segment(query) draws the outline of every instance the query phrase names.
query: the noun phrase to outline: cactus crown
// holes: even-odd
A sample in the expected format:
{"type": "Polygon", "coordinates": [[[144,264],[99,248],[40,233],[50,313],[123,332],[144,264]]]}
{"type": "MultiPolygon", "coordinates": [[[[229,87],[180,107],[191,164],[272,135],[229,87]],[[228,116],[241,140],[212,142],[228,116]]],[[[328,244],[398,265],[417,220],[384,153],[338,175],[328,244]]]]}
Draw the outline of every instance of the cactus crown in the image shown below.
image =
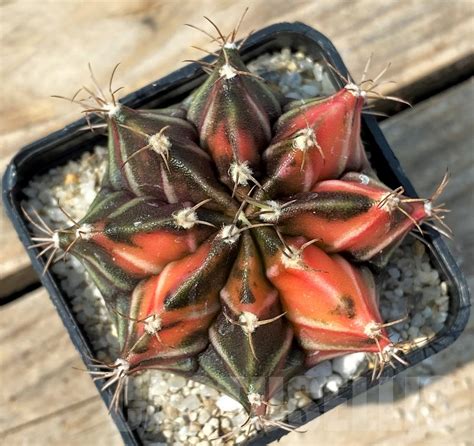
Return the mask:
{"type": "Polygon", "coordinates": [[[92,75],[96,90],[84,88],[86,99],[72,98],[89,114],[102,116],[108,131],[108,168],[99,193],[84,219],[65,229],[52,230],[37,213],[28,217],[39,233],[34,246],[49,254],[46,269],[60,252],[77,257],[85,266],[104,297],[116,322],[122,353],[112,365],[96,364],[95,377],[108,379],[104,387],[117,383],[119,393],[129,376],[151,367],[198,378],[237,399],[258,423],[291,428],[266,416],[268,401],[277,389],[269,383],[272,377],[287,378],[324,360],[357,350],[375,355],[374,378],[382,372],[384,365],[400,358],[401,346],[392,344],[378,310],[378,299],[370,264],[383,266],[398,243],[422,222],[441,221],[444,209],[432,207],[447,179],[430,199],[406,198],[402,189],[391,190],[377,179],[369,164],[360,138],[361,116],[366,98],[377,94],[374,89],[380,77],[355,83],[345,78],[345,86],[331,96],[292,103],[276,93],[262,79],[250,72],[242,61],[236,39],[239,26],[225,37],[209,19],[219,36],[204,32],[221,46],[214,64],[202,64],[209,77],[182,106],[158,110],[135,110],[117,102],[112,85],[114,69],[108,87],[108,99],[92,75]]]}

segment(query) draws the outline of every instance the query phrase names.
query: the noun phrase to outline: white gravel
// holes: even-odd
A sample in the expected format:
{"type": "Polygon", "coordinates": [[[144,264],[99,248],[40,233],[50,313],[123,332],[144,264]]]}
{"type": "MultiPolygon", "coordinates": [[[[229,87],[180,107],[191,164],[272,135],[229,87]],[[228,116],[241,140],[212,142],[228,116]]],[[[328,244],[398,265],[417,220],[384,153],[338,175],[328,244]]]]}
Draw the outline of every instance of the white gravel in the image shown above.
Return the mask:
{"type": "MultiPolygon", "coordinates": [[[[209,387],[174,375],[157,371],[149,371],[130,379],[128,417],[132,427],[137,429],[144,442],[150,445],[211,445],[210,440],[218,437],[241,425],[247,417],[239,403],[209,387]]],[[[437,270],[433,267],[423,244],[410,238],[395,252],[381,281],[381,310],[385,320],[392,321],[408,315],[406,321],[390,328],[390,335],[394,341],[411,340],[418,346],[423,345],[443,327],[449,306],[449,296],[447,284],[441,280],[437,270]]],[[[57,200],[73,219],[80,219],[86,212],[98,189],[105,167],[105,148],[97,147],[93,153],[85,153],[78,159],[51,170],[47,174],[33,179],[25,190],[28,206],[35,207],[52,228],[59,228],[69,225],[67,217],[58,209],[57,200]]],[[[78,322],[91,341],[98,360],[110,360],[118,355],[116,336],[100,294],[78,261],[70,257],[65,261],[53,265],[52,271],[67,297],[78,322]]],[[[289,403],[283,403],[282,395],[277,395],[271,400],[270,412],[279,419],[298,407],[303,407],[313,399],[320,399],[327,393],[336,393],[341,386],[367,370],[368,364],[365,354],[356,353],[330,361],[326,361],[291,380],[288,387],[289,403]]],[[[286,95],[298,99],[330,92],[334,89],[322,67],[300,52],[292,56],[288,49],[271,56],[262,56],[249,65],[254,71],[279,85],[286,95]]],[[[238,433],[236,438],[229,438],[226,444],[234,444],[246,440],[246,434],[238,433]]]]}

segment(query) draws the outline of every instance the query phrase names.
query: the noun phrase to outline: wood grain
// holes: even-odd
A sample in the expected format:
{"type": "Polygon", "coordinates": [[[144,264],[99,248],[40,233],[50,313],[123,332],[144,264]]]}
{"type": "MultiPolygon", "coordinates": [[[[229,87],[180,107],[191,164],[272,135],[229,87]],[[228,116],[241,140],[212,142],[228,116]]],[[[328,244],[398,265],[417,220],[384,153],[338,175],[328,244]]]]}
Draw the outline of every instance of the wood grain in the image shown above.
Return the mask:
{"type": "MultiPolygon", "coordinates": [[[[120,440],[88,376],[71,368],[83,366],[45,293],[42,289],[0,310],[0,382],[4,383],[0,401],[0,430],[11,445],[22,444],[58,445],[63,444],[120,444],[120,440]]],[[[287,446],[320,444],[325,445],[385,445],[402,444],[413,446],[469,445],[473,436],[474,393],[472,378],[474,374],[474,318],[470,319],[469,327],[454,345],[392,382],[359,397],[354,401],[337,408],[306,426],[307,434],[290,433],[280,444],[287,446]],[[409,386],[413,391],[406,397],[393,402],[394,386],[409,386]],[[425,376],[427,366],[438,376],[429,378],[430,383],[421,389],[417,376],[425,376]]],[[[467,243],[471,228],[465,223],[472,219],[472,206],[467,206],[468,193],[473,190],[472,159],[473,132],[472,127],[473,82],[469,81],[385,122],[383,126],[385,133],[419,191],[426,194],[433,190],[448,163],[453,173],[453,184],[448,200],[453,209],[451,221],[466,259],[473,257],[472,243],[467,243]],[[433,125],[444,130],[442,139],[433,132],[433,125]],[[454,182],[460,175],[463,181],[454,182]]],[[[474,284],[474,270],[466,264],[471,289],[474,284]]]]}
{"type": "MultiPolygon", "coordinates": [[[[182,25],[186,22],[206,27],[202,15],[211,16],[226,32],[233,27],[246,6],[250,5],[250,11],[242,27],[242,34],[279,21],[302,21],[322,31],[333,41],[356,79],[360,75],[370,54],[375,53],[371,73],[377,73],[389,60],[393,63],[388,77],[398,81],[396,86],[388,84],[383,91],[404,88],[448,67],[454,72],[459,61],[464,61],[473,54],[474,3],[469,0],[444,1],[392,0],[381,2],[369,0],[298,0],[290,2],[283,0],[213,0],[159,1],[145,0],[110,2],[90,0],[86,2],[28,1],[0,2],[1,39],[0,90],[2,97],[0,104],[0,173],[18,148],[78,118],[78,110],[67,102],[50,99],[51,94],[72,95],[88,78],[87,63],[91,62],[99,79],[105,83],[113,66],[120,61],[122,65],[117,76],[117,84],[127,85],[126,94],[181,66],[181,60],[201,57],[190,45],[206,46],[206,36],[182,25]]],[[[0,274],[0,296],[11,293],[18,285],[35,280],[25,254],[4,214],[0,212],[1,231],[0,274]]]]}
{"type": "Polygon", "coordinates": [[[412,110],[405,111],[382,123],[382,129],[384,133],[399,159],[408,177],[412,181],[420,196],[430,196],[436,188],[447,169],[450,175],[450,181],[441,198],[451,210],[446,219],[454,234],[453,242],[448,242],[457,254],[458,260],[464,261],[464,270],[468,276],[474,276],[474,266],[472,259],[474,252],[474,237],[472,231],[472,223],[474,219],[474,140],[474,130],[472,125],[474,117],[474,77],[467,81],[418,105],[412,110]]]}
{"type": "Polygon", "coordinates": [[[72,344],[45,290],[40,289],[0,309],[0,379],[2,391],[0,397],[0,439],[6,442],[2,444],[85,444],[89,441],[96,444],[118,444],[119,434],[108,418],[107,411],[92,382],[87,374],[77,369],[84,369],[84,365],[72,344]]]}

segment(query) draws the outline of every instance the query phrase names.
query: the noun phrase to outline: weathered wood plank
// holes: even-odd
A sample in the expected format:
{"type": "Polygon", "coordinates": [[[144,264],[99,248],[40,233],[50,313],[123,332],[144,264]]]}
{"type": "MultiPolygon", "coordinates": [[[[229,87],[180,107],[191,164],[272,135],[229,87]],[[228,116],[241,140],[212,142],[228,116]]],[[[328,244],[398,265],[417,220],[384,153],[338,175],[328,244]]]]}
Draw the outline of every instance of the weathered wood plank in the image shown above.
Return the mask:
{"type": "MultiPolygon", "coordinates": [[[[82,367],[81,363],[44,292],[39,291],[0,310],[0,382],[8,384],[2,387],[0,405],[0,432],[8,429],[8,444],[18,444],[24,440],[39,444],[58,444],[66,438],[68,444],[86,444],[89,440],[95,444],[118,444],[119,440],[114,432],[101,401],[94,399],[95,391],[89,377],[72,369],[72,365],[82,367]]],[[[335,445],[386,444],[400,443],[412,446],[419,445],[468,444],[472,437],[472,418],[474,411],[473,386],[474,358],[474,319],[471,318],[469,327],[459,340],[447,350],[432,358],[429,367],[439,376],[423,389],[391,404],[391,384],[389,383],[352,403],[338,408],[309,424],[305,435],[292,433],[279,444],[285,445],[309,445],[314,443],[335,445]]],[[[383,123],[385,133],[420,192],[429,194],[443,173],[447,163],[440,165],[437,157],[449,142],[449,164],[455,178],[468,162],[471,155],[473,136],[471,127],[473,83],[469,81],[383,123]],[[437,137],[433,130],[433,122],[443,130],[443,138],[437,137]],[[453,111],[458,111],[458,119],[452,120],[453,111]],[[418,151],[424,152],[418,159],[418,151]]],[[[472,189],[474,176],[462,172],[463,178],[460,184],[453,183],[459,192],[448,199],[453,211],[452,225],[467,258],[473,255],[472,244],[467,244],[472,207],[467,206],[464,200],[472,189]]],[[[471,267],[466,266],[471,289],[474,284],[474,275],[471,267]]],[[[416,369],[422,375],[423,364],[416,369]]]]}
{"type": "MultiPolygon", "coordinates": [[[[429,196],[435,190],[446,170],[450,171],[450,181],[441,199],[451,211],[445,219],[454,232],[454,239],[451,244],[464,260],[468,260],[474,254],[474,238],[472,234],[472,222],[474,218],[474,131],[472,124],[474,117],[474,77],[462,84],[419,104],[412,110],[408,110],[382,123],[383,131],[420,196],[429,196]]],[[[474,263],[465,261],[464,269],[469,276],[474,276],[474,263]]]]}
{"type": "Polygon", "coordinates": [[[88,439],[105,440],[95,444],[111,444],[119,438],[118,434],[108,418],[107,411],[89,376],[78,369],[84,369],[84,365],[72,344],[45,290],[40,289],[0,309],[0,379],[2,390],[0,396],[0,438],[11,444],[86,444],[88,439]]]}
{"type": "MultiPolygon", "coordinates": [[[[141,0],[114,2],[90,1],[85,3],[71,2],[35,2],[21,1],[3,2],[0,7],[1,20],[2,60],[0,71],[2,90],[0,133],[0,172],[19,147],[64,125],[78,116],[78,111],[68,103],[51,99],[50,94],[70,95],[87,80],[87,62],[91,61],[97,72],[97,77],[105,82],[112,67],[120,60],[123,64],[117,76],[117,83],[127,86],[129,92],[181,66],[180,60],[201,56],[189,47],[191,43],[206,46],[207,37],[181,25],[186,21],[204,27],[203,13],[210,16],[226,31],[231,29],[249,2],[242,0],[160,1],[141,0]]],[[[279,21],[303,21],[319,29],[332,39],[353,74],[359,77],[370,54],[375,53],[372,74],[377,72],[389,61],[393,62],[389,77],[398,81],[397,86],[387,85],[384,91],[409,86],[435,72],[465,60],[473,53],[474,4],[466,0],[444,1],[391,0],[379,3],[368,0],[294,1],[276,0],[270,1],[257,0],[250,3],[251,9],[242,27],[242,33],[279,21]]],[[[0,214],[2,229],[0,260],[3,269],[0,284],[7,280],[0,295],[9,293],[11,285],[34,278],[26,257],[5,217],[0,214]],[[27,274],[20,280],[15,276],[19,270],[27,274]]]]}
{"type": "Polygon", "coordinates": [[[14,293],[22,290],[29,285],[38,281],[37,275],[33,270],[28,256],[23,246],[18,239],[12,225],[5,215],[3,207],[0,204],[0,245],[2,248],[0,255],[0,300],[14,293]]]}
{"type": "Polygon", "coordinates": [[[4,440],[4,444],[15,445],[62,445],[81,446],[87,444],[119,445],[123,444],[115,426],[109,418],[99,396],[95,396],[71,405],[65,409],[37,419],[0,434],[0,438],[4,440]]]}

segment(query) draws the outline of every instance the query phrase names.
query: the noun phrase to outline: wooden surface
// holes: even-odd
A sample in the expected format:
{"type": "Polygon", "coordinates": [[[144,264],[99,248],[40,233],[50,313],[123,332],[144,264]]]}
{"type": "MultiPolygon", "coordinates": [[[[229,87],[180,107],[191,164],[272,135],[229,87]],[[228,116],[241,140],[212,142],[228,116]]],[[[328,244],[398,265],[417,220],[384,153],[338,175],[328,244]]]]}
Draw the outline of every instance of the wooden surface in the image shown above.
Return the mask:
{"type": "MultiPolygon", "coordinates": [[[[448,82],[474,68],[473,46],[474,8],[473,0],[391,0],[380,2],[369,0],[241,1],[227,0],[147,1],[84,1],[0,1],[0,32],[2,42],[0,72],[2,100],[0,106],[0,174],[17,149],[76,119],[80,111],[69,103],[51,98],[52,93],[70,96],[84,83],[88,81],[87,63],[91,62],[99,79],[106,82],[113,66],[118,62],[123,63],[116,77],[118,85],[126,85],[126,94],[182,66],[182,60],[202,57],[200,52],[190,48],[191,44],[206,47],[208,37],[182,25],[188,22],[206,28],[202,15],[209,15],[227,32],[233,27],[247,5],[251,9],[242,27],[242,35],[269,24],[284,21],[302,21],[319,29],[333,41],[355,78],[359,77],[370,54],[374,54],[371,73],[377,73],[390,61],[392,65],[387,78],[396,80],[398,84],[387,84],[381,91],[403,90],[404,98],[418,97],[421,91],[448,82]]],[[[27,258],[4,214],[0,211],[0,264],[0,298],[35,280],[27,258]]]]}
{"type": "Polygon", "coordinates": [[[474,77],[417,105],[414,109],[405,111],[385,121],[381,125],[383,132],[400,160],[404,169],[420,196],[430,196],[437,186],[447,169],[450,175],[449,183],[441,198],[451,211],[446,217],[447,224],[453,229],[454,237],[452,242],[447,240],[448,245],[452,246],[458,260],[463,262],[463,268],[467,276],[474,277],[474,264],[471,259],[474,252],[473,222],[474,218],[474,143],[474,77]]]}
{"type": "MultiPolygon", "coordinates": [[[[129,92],[180,66],[179,60],[198,56],[188,45],[205,43],[202,36],[181,26],[185,22],[202,25],[202,14],[210,15],[227,31],[248,3],[252,10],[243,27],[244,31],[278,21],[301,20],[321,30],[333,40],[354,76],[360,73],[370,52],[375,52],[374,73],[390,60],[394,63],[390,77],[400,82],[394,88],[408,91],[423,88],[427,97],[431,88],[422,81],[450,69],[450,78],[455,80],[473,54],[474,3],[470,1],[407,0],[382,2],[364,1],[250,1],[220,1],[163,2],[0,2],[1,67],[0,171],[18,148],[76,118],[78,112],[69,104],[50,100],[49,94],[70,94],[87,79],[87,62],[92,61],[100,78],[104,80],[116,61],[123,61],[117,82],[126,86],[129,92]]],[[[72,367],[81,367],[81,362],[45,292],[40,289],[0,309],[0,437],[7,444],[120,444],[120,439],[101,402],[89,377],[72,367]]],[[[291,434],[282,444],[291,445],[319,444],[378,445],[394,441],[411,445],[472,444],[473,426],[474,325],[471,318],[470,328],[452,348],[434,358],[431,365],[440,376],[425,388],[393,403],[374,403],[378,396],[373,392],[353,407],[341,406],[310,425],[306,435],[291,434]]],[[[474,284],[472,223],[473,219],[474,87],[471,79],[383,122],[383,130],[420,193],[429,195],[448,166],[453,176],[445,196],[452,213],[448,220],[456,234],[455,248],[460,248],[471,288],[474,284]]],[[[27,259],[6,221],[2,218],[0,232],[0,296],[33,280],[27,259]]],[[[449,85],[452,80],[443,78],[442,83],[449,85]]],[[[391,393],[386,386],[384,395],[391,393]]]]}
{"type": "Polygon", "coordinates": [[[79,370],[85,368],[71,342],[45,290],[41,289],[27,295],[0,311],[0,359],[1,367],[0,426],[0,443],[5,444],[77,445],[86,444],[119,444],[119,434],[108,417],[107,410],[101,400],[92,381],[87,374],[79,370]]]}

